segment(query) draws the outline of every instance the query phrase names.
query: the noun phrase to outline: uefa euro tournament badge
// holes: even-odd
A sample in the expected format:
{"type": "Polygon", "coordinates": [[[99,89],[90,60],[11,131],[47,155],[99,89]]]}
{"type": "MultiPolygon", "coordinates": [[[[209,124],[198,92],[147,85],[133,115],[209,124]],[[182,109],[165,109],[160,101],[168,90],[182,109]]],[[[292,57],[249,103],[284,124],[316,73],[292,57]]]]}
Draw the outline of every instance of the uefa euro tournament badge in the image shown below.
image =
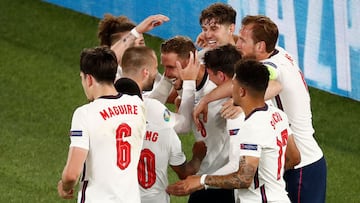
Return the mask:
{"type": "Polygon", "coordinates": [[[170,117],[170,111],[167,109],[165,109],[163,115],[164,121],[169,122],[170,120],[171,115],[170,117]]]}

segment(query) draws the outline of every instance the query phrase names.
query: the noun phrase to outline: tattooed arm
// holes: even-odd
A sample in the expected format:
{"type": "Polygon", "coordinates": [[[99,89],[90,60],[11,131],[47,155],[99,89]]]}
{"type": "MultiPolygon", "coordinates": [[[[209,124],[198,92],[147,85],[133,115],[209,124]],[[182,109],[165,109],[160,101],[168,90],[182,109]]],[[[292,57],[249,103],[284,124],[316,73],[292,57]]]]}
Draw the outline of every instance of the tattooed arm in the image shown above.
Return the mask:
{"type": "MultiPolygon", "coordinates": [[[[228,189],[248,188],[251,185],[259,163],[259,158],[257,157],[245,156],[240,157],[239,168],[236,172],[226,175],[207,175],[204,182],[206,186],[228,189]]],[[[200,176],[188,176],[186,179],[173,184],[168,186],[166,191],[171,195],[182,196],[187,195],[197,190],[203,189],[205,186],[200,183],[200,176]]]]}
{"type": "Polygon", "coordinates": [[[241,157],[240,158],[239,167],[238,171],[227,175],[217,176],[208,175],[205,180],[205,184],[209,186],[217,187],[227,189],[231,189],[248,188],[251,184],[253,181],[254,176],[259,162],[259,158],[255,157],[247,156],[243,156],[241,157]]]}

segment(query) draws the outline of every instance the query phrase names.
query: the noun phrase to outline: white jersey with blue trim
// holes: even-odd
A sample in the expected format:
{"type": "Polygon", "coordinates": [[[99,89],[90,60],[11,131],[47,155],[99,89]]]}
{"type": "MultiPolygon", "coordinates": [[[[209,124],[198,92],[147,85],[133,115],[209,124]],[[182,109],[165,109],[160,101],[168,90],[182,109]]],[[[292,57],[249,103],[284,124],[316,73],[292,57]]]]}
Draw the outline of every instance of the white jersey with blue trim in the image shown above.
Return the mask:
{"type": "Polygon", "coordinates": [[[277,46],[275,53],[269,58],[262,61],[271,71],[275,80],[279,81],[282,85],[282,89],[279,95],[272,99],[275,106],[282,110],[287,114],[291,128],[294,134],[294,139],[301,156],[301,162],[294,168],[299,168],[308,165],[317,161],[324,155],[314,137],[314,131],[312,123],[312,115],[311,110],[310,97],[307,86],[302,73],[296,61],[293,60],[292,56],[283,49],[277,46]]]}
{"type": "Polygon", "coordinates": [[[258,167],[253,181],[249,188],[245,189],[238,189],[237,193],[241,203],[270,202],[291,202],[288,198],[283,177],[285,161],[285,153],[287,145],[287,137],[292,133],[289,127],[287,117],[285,113],[273,106],[266,104],[263,108],[259,108],[253,111],[250,115],[246,117],[243,124],[233,137],[232,144],[236,146],[237,153],[237,157],[245,156],[258,157],[259,161],[258,167]]]}
{"type": "Polygon", "coordinates": [[[145,111],[143,102],[138,96],[120,95],[116,96],[107,96],[99,98],[90,103],[77,108],[73,115],[72,123],[70,132],[71,138],[71,142],[70,147],[78,147],[88,150],[88,154],[84,166],[84,171],[81,178],[80,188],[78,196],[78,202],[140,202],[140,195],[137,176],[137,167],[144,136],[146,123],[145,118],[145,111]]]}
{"type": "MultiPolygon", "coordinates": [[[[206,123],[202,122],[203,127],[201,131],[197,131],[195,126],[193,124],[193,130],[196,141],[203,140],[207,147],[207,152],[205,157],[202,162],[199,170],[197,174],[212,174],[220,168],[224,166],[228,162],[229,144],[229,140],[226,129],[226,120],[220,116],[220,110],[222,105],[227,99],[220,99],[222,100],[217,100],[208,104],[208,110],[207,121],[206,123]]],[[[215,88],[217,86],[211,81],[210,81],[207,74],[205,74],[201,88],[196,91],[195,96],[195,105],[199,102],[201,98],[215,88]]]]}
{"type": "Polygon", "coordinates": [[[166,203],[170,202],[170,198],[165,190],[168,184],[168,172],[167,170],[169,165],[178,166],[183,164],[186,160],[185,154],[182,150],[181,141],[173,128],[175,123],[175,118],[165,106],[157,100],[148,98],[144,98],[144,102],[146,111],[146,121],[147,119],[146,131],[138,168],[138,174],[141,196],[141,202],[144,203],[160,203],[158,202],[166,203]]]}

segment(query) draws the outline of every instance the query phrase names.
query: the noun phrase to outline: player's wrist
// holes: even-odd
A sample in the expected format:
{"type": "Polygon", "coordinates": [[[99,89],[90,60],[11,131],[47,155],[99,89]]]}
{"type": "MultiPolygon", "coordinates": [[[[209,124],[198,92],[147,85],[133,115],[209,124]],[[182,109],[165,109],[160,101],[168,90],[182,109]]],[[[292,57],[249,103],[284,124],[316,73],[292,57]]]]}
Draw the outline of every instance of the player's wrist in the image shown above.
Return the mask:
{"type": "Polygon", "coordinates": [[[200,179],[200,183],[203,187],[204,185],[205,190],[208,189],[208,184],[207,186],[205,182],[206,180],[207,174],[202,174],[204,175],[201,175],[200,179]]]}
{"type": "Polygon", "coordinates": [[[61,179],[58,184],[60,185],[62,189],[65,193],[69,193],[73,188],[68,186],[64,183],[62,179],[61,179]]]}
{"type": "Polygon", "coordinates": [[[134,36],[136,37],[134,38],[139,38],[141,34],[136,30],[136,27],[134,28],[129,32],[134,36]]]}

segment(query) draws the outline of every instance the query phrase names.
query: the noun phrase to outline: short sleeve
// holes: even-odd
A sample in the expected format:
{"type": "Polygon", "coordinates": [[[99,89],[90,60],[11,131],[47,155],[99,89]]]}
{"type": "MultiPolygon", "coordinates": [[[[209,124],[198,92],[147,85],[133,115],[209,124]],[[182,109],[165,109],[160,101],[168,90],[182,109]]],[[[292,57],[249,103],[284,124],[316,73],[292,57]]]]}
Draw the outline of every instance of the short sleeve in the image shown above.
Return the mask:
{"type": "Polygon", "coordinates": [[[175,132],[174,130],[171,130],[169,134],[170,138],[169,140],[171,145],[170,156],[169,160],[169,164],[173,166],[177,166],[181,165],[186,161],[186,157],[183,151],[182,152],[182,147],[181,142],[178,136],[175,132]]]}
{"type": "Polygon", "coordinates": [[[71,127],[70,132],[70,138],[71,142],[70,147],[78,147],[83,148],[89,150],[89,136],[88,131],[85,124],[86,122],[86,117],[85,110],[83,107],[79,107],[81,108],[76,109],[73,115],[71,127]]]}

